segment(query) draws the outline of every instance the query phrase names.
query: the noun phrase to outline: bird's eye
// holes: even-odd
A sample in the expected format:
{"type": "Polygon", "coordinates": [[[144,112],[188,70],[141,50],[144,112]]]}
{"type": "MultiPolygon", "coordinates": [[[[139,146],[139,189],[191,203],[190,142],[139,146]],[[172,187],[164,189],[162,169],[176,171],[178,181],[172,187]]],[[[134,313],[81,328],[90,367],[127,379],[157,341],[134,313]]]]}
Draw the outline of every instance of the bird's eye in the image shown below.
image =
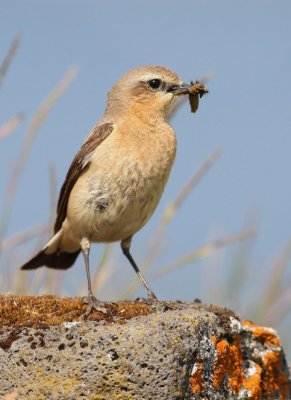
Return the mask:
{"type": "Polygon", "coordinates": [[[148,86],[149,84],[150,88],[156,90],[160,88],[162,83],[160,79],[152,79],[148,81],[148,86]]]}

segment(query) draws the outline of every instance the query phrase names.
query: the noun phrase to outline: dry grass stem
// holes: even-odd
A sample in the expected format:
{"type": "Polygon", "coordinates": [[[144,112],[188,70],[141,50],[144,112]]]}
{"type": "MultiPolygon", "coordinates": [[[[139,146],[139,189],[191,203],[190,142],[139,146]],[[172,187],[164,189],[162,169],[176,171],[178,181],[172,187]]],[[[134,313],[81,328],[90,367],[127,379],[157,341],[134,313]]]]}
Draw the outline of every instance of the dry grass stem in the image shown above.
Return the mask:
{"type": "Polygon", "coordinates": [[[222,238],[220,238],[198,248],[186,254],[179,259],[175,260],[161,269],[156,275],[158,276],[162,276],[178,268],[191,263],[205,257],[209,257],[211,255],[216,251],[221,248],[231,244],[246,240],[256,235],[256,229],[249,229],[241,232],[237,234],[232,235],[222,238]]]}
{"type": "Polygon", "coordinates": [[[12,41],[12,42],[8,51],[1,64],[0,65],[0,88],[2,84],[4,77],[12,61],[15,56],[21,40],[21,38],[20,34],[17,34],[12,41]]]}
{"type": "Polygon", "coordinates": [[[46,225],[39,225],[37,226],[33,226],[26,229],[20,232],[19,232],[8,238],[3,240],[0,244],[0,253],[2,252],[6,252],[14,250],[17,247],[37,236],[41,236],[47,234],[48,232],[48,226],[46,225]]]}
{"type": "Polygon", "coordinates": [[[77,74],[77,70],[75,67],[71,67],[65,74],[63,78],[59,82],[41,105],[31,122],[25,134],[23,144],[17,161],[10,175],[4,198],[3,207],[1,212],[0,231],[0,241],[4,236],[8,226],[10,219],[14,197],[15,197],[16,191],[21,174],[25,168],[32,146],[33,140],[38,130],[48,115],[53,106],[68,87],[77,74]]]}
{"type": "Polygon", "coordinates": [[[19,113],[20,114],[17,114],[10,119],[0,127],[0,140],[4,139],[5,138],[11,134],[19,125],[22,121],[23,119],[23,115],[19,113]]]}
{"type": "Polygon", "coordinates": [[[279,298],[282,292],[283,287],[282,286],[285,281],[284,276],[290,261],[291,257],[291,238],[281,251],[277,260],[273,264],[269,276],[269,281],[265,288],[265,297],[269,306],[275,302],[275,300],[279,298]]]}
{"type": "Polygon", "coordinates": [[[278,326],[281,321],[290,313],[291,295],[291,289],[287,288],[281,293],[279,298],[265,310],[261,320],[264,325],[271,326],[278,326]]]}
{"type": "Polygon", "coordinates": [[[200,181],[222,154],[222,150],[217,150],[213,152],[194,174],[185,186],[183,187],[174,201],[168,204],[163,214],[160,222],[160,226],[166,226],[171,219],[172,219],[176,212],[181,206],[188,196],[193,189],[200,181]]]}
{"type": "MultiPolygon", "coordinates": [[[[236,247],[231,263],[231,268],[224,279],[225,285],[222,301],[226,298],[228,300],[228,304],[233,304],[234,307],[239,307],[240,299],[239,293],[240,295],[243,291],[243,287],[245,290],[249,285],[248,279],[251,278],[253,268],[251,259],[255,245],[255,240],[256,236],[252,236],[252,240],[240,241],[236,247]]],[[[251,229],[255,229],[258,233],[259,229],[260,214],[257,207],[252,206],[248,211],[241,231],[251,229]]],[[[223,275],[223,271],[221,271],[221,276],[223,275]]]]}
{"type": "Polygon", "coordinates": [[[186,184],[180,191],[177,197],[165,207],[161,218],[155,231],[153,235],[153,239],[151,243],[150,248],[148,252],[150,255],[144,264],[147,265],[152,264],[152,263],[158,254],[160,250],[160,246],[167,225],[174,216],[178,210],[194,188],[200,181],[217,160],[219,159],[222,154],[221,150],[217,149],[212,153],[209,156],[202,165],[198,168],[190,179],[186,184]]]}
{"type": "Polygon", "coordinates": [[[19,164],[19,168],[23,168],[27,161],[28,156],[30,152],[31,146],[36,133],[47,117],[49,113],[58,100],[64,93],[70,85],[75,78],[78,71],[76,67],[70,67],[61,80],[60,80],[40,106],[32,120],[27,130],[25,135],[20,158],[19,164]]]}
{"type": "Polygon", "coordinates": [[[198,79],[199,82],[204,85],[212,79],[214,75],[214,71],[212,70],[208,70],[210,71],[206,72],[203,76],[198,79]]]}
{"type": "MultiPolygon", "coordinates": [[[[280,304],[283,296],[288,296],[288,290],[284,289],[285,279],[284,277],[290,261],[291,257],[291,240],[289,240],[279,254],[277,260],[273,263],[270,271],[268,274],[269,279],[263,288],[263,293],[261,296],[256,308],[253,311],[253,318],[259,321],[264,320],[264,316],[269,314],[270,310],[275,307],[276,307],[276,303],[280,304]]],[[[290,303],[288,309],[290,310],[290,303]]],[[[276,318],[278,319],[279,313],[276,318]]]]}

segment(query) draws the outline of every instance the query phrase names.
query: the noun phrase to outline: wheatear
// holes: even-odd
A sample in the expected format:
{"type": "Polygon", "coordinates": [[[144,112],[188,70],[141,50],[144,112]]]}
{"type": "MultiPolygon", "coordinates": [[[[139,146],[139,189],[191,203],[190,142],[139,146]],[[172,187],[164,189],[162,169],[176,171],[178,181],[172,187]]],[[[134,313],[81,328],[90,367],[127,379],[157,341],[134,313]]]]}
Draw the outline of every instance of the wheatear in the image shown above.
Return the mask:
{"type": "MultiPolygon", "coordinates": [[[[143,66],[130,71],[118,80],[109,93],[105,113],[87,137],[83,145],[73,160],[61,189],[57,209],[57,216],[54,228],[54,236],[35,257],[22,266],[23,271],[44,266],[57,269],[67,269],[73,264],[81,250],[84,256],[88,285],[88,305],[86,316],[93,308],[104,311],[103,303],[99,302],[92,293],[89,268],[89,252],[91,242],[110,242],[121,241],[121,248],[137,274],[146,291],[149,300],[156,300],[157,298],[145,280],[130,253],[130,246],[133,235],[143,227],[152,215],[164,190],[176,154],[176,139],[174,131],[167,121],[171,106],[179,95],[186,94],[193,96],[195,84],[187,85],[182,82],[176,73],[167,68],[156,66],[143,66]]],[[[196,94],[203,94],[203,85],[199,86],[196,94]]]]}

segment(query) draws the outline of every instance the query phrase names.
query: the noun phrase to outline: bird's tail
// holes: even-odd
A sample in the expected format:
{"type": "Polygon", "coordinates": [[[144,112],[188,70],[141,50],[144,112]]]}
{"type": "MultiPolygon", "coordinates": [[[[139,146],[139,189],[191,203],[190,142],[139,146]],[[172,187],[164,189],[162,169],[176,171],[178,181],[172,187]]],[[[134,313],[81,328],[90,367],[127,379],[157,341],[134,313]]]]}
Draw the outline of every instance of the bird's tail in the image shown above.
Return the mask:
{"type": "Polygon", "coordinates": [[[72,252],[63,252],[58,248],[59,241],[61,237],[61,230],[55,234],[53,238],[49,241],[45,247],[30,260],[21,267],[22,270],[26,270],[35,269],[44,266],[55,269],[68,269],[74,263],[80,252],[80,249],[76,251],[72,252]]]}
{"type": "Polygon", "coordinates": [[[80,252],[80,250],[73,253],[60,252],[56,252],[51,254],[45,254],[44,249],[37,254],[30,260],[21,267],[21,270],[26,270],[35,269],[44,266],[55,269],[68,269],[74,263],[80,252]]]}

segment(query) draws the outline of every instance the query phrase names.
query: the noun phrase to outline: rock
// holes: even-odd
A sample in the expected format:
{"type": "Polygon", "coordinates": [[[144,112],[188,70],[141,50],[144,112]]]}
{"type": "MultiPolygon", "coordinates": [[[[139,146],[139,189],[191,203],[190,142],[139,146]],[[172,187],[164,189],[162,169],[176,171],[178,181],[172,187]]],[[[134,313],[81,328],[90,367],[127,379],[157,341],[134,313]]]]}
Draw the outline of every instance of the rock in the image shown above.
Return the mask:
{"type": "Polygon", "coordinates": [[[284,354],[276,332],[272,328],[259,327],[248,321],[243,321],[232,311],[221,307],[200,303],[160,302],[157,307],[140,302],[121,302],[110,305],[111,315],[105,317],[97,311],[90,316],[90,321],[82,321],[79,316],[86,310],[80,299],[62,299],[51,296],[30,297],[0,296],[0,395],[4,396],[17,388],[20,399],[41,399],[132,400],[225,399],[288,399],[290,395],[290,385],[284,354]]]}

